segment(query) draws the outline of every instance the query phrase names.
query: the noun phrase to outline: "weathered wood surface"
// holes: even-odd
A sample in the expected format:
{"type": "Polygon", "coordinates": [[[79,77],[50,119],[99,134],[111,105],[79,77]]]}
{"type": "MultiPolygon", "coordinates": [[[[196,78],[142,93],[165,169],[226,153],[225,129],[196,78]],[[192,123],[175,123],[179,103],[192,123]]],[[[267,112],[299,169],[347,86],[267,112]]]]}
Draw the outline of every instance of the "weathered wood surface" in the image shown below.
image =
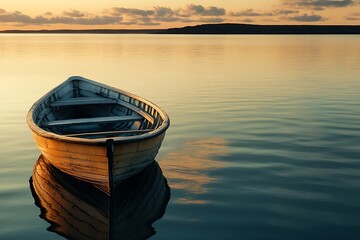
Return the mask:
{"type": "Polygon", "coordinates": [[[85,124],[99,124],[108,123],[121,122],[125,122],[138,121],[144,119],[140,116],[106,116],[108,117],[103,117],[83,118],[73,119],[59,120],[44,122],[42,124],[43,127],[62,126],[70,125],[85,124]]]}
{"type": "Polygon", "coordinates": [[[61,142],[51,139],[44,138],[38,135],[33,134],[36,144],[46,159],[53,165],[62,171],[79,179],[90,183],[109,194],[110,189],[109,189],[108,166],[108,162],[106,154],[106,146],[95,146],[65,142],[61,142]]]}
{"type": "Polygon", "coordinates": [[[137,107],[136,107],[133,105],[120,99],[119,100],[118,98],[117,103],[120,105],[132,110],[133,111],[144,117],[146,119],[152,124],[154,123],[154,117],[153,117],[145,111],[142,110],[137,107]]]}
{"type": "Polygon", "coordinates": [[[51,107],[73,106],[78,105],[82,105],[101,104],[113,104],[117,103],[117,100],[116,99],[112,99],[100,97],[79,97],[77,98],[71,98],[59,100],[56,101],[51,103],[50,104],[51,107]]]}
{"type": "Polygon", "coordinates": [[[96,132],[92,132],[73,134],[68,134],[65,136],[74,137],[85,137],[98,136],[102,137],[103,136],[114,136],[118,135],[135,134],[141,134],[151,132],[149,131],[153,131],[149,129],[146,129],[142,130],[124,130],[114,131],[96,132]]]}
{"type": "MultiPolygon", "coordinates": [[[[106,193],[110,194],[110,188],[108,162],[106,146],[93,146],[89,145],[64,142],[59,142],[55,140],[43,138],[33,133],[36,144],[42,153],[48,160],[52,164],[59,169],[83,181],[89,182],[106,193]]],[[[113,165],[110,171],[112,171],[114,183],[118,183],[142,170],[145,167],[153,162],[155,157],[158,152],[164,137],[164,133],[158,137],[138,142],[124,143],[114,144],[114,154],[113,165]]]]}

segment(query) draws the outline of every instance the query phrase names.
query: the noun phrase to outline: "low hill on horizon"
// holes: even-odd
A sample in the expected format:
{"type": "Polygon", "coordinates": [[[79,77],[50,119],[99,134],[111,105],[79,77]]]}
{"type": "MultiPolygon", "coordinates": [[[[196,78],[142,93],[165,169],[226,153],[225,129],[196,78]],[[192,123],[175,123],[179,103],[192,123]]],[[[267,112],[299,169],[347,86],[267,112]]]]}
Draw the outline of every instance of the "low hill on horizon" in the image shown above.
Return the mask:
{"type": "Polygon", "coordinates": [[[244,24],[240,24],[225,23],[221,24],[205,24],[194,26],[190,26],[179,28],[172,28],[157,32],[157,33],[162,34],[360,34],[360,25],[266,25],[244,24]]]}

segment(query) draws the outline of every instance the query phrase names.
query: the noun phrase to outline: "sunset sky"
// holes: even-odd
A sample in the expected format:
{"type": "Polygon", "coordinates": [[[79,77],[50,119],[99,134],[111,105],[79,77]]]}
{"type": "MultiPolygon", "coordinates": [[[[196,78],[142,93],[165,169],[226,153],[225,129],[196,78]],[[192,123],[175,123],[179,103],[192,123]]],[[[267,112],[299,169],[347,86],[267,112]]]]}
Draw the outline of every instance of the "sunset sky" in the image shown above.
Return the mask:
{"type": "Polygon", "coordinates": [[[360,25],[360,0],[223,0],[219,1],[211,0],[154,1],[140,0],[136,1],[132,0],[61,0],[50,1],[38,0],[27,1],[21,0],[11,0],[0,3],[0,30],[13,29],[74,29],[107,28],[134,29],[180,27],[188,25],[195,25],[209,23],[241,23],[264,24],[323,24],[360,25]]]}

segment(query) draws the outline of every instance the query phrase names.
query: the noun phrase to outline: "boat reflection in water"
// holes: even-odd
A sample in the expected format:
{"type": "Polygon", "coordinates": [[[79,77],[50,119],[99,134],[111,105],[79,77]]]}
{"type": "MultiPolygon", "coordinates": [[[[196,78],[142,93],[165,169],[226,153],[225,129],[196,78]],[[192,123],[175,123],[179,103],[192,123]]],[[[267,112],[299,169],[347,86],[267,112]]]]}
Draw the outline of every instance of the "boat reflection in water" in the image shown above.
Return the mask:
{"type": "Polygon", "coordinates": [[[165,212],[166,207],[170,197],[170,189],[165,179],[159,166],[155,161],[138,174],[115,187],[113,193],[109,196],[102,191],[85,182],[80,181],[75,178],[60,171],[54,167],[41,155],[35,165],[32,177],[30,179],[30,187],[36,204],[41,210],[40,217],[47,221],[52,225],[47,229],[69,239],[145,239],[155,234],[152,223],[161,218],[165,212]]]}

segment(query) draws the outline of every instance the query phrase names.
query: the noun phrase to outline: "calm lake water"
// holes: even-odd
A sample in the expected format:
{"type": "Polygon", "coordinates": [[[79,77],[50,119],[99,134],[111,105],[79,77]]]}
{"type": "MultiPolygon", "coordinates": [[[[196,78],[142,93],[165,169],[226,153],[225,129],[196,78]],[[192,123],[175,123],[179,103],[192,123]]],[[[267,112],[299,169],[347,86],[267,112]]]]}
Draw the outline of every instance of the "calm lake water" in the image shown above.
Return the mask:
{"type": "MultiPolygon", "coordinates": [[[[132,92],[156,103],[167,111],[171,119],[171,125],[156,159],[170,189],[170,199],[165,202],[166,210],[163,216],[152,224],[155,232],[151,239],[359,239],[360,233],[360,36],[301,36],[241,35],[237,36],[145,35],[21,35],[1,34],[0,39],[0,167],[0,239],[64,239],[40,216],[40,208],[35,205],[29,182],[35,164],[40,155],[25,122],[26,113],[32,104],[45,93],[72,75],[79,75],[132,92]]],[[[129,221],[125,215],[123,223],[130,232],[135,229],[137,210],[129,210],[129,221]]],[[[126,204],[140,199],[135,196],[128,199],[126,204]]]]}

